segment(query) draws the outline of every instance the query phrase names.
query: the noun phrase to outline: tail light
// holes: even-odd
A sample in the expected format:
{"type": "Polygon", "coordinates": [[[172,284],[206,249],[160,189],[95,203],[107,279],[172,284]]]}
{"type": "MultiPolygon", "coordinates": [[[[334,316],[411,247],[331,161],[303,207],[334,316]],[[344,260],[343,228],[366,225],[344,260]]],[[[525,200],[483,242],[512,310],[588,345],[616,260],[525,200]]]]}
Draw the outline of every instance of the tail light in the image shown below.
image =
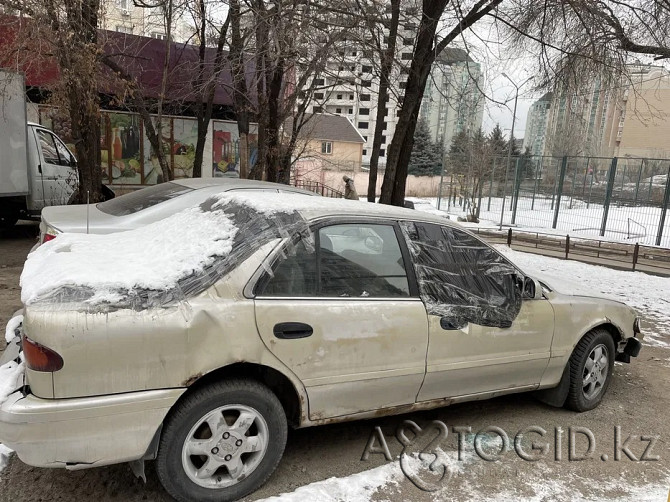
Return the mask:
{"type": "Polygon", "coordinates": [[[52,372],[60,370],[63,366],[63,359],[58,353],[32,340],[24,335],[22,341],[23,352],[26,364],[29,369],[42,372],[52,372]]]}
{"type": "Polygon", "coordinates": [[[56,235],[45,233],[43,239],[42,243],[45,243],[55,238],[56,236],[56,235]]]}

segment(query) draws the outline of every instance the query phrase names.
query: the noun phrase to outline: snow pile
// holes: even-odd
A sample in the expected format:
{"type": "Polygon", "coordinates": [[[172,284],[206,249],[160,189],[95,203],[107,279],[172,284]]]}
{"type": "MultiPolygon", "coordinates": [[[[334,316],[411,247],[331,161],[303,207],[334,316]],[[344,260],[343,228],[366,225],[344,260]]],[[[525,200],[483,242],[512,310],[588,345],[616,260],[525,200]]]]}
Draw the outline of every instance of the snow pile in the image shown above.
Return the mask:
{"type": "Polygon", "coordinates": [[[57,238],[42,245],[28,256],[20,281],[22,289],[21,297],[24,304],[30,304],[63,287],[79,287],[90,288],[94,293],[86,302],[92,304],[118,301],[121,296],[120,292],[136,289],[164,291],[175,287],[179,280],[202,271],[218,256],[224,256],[230,253],[237,228],[233,225],[229,216],[220,211],[209,211],[194,206],[167,218],[137,229],[105,235],[95,234],[60,234],[57,238]]]}
{"type": "Polygon", "coordinates": [[[2,472],[7,466],[9,462],[9,457],[12,452],[13,454],[13,450],[0,443],[0,472],[2,472]]]}
{"type": "Polygon", "coordinates": [[[6,327],[5,338],[8,344],[14,339],[15,335],[15,331],[23,321],[23,315],[17,315],[10,319],[6,327]]]}
{"type": "Polygon", "coordinates": [[[623,302],[636,309],[645,319],[653,322],[668,335],[662,338],[643,329],[645,341],[655,345],[670,347],[670,278],[656,276],[640,272],[624,271],[573,261],[515,251],[503,245],[495,247],[531,275],[541,275],[552,286],[556,285],[558,292],[567,288],[560,288],[568,281],[577,283],[582,291],[623,302]]]}
{"type": "Polygon", "coordinates": [[[23,362],[18,363],[15,361],[9,361],[0,367],[0,406],[6,400],[8,396],[22,386],[23,382],[23,376],[25,367],[23,362]]]}

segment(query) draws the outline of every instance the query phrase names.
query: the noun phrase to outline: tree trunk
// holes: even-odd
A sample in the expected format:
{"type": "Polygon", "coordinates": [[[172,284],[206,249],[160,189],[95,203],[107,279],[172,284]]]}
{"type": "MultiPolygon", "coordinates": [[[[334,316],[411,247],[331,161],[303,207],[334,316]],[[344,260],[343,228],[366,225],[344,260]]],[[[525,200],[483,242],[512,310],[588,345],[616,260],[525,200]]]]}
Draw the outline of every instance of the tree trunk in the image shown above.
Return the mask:
{"type": "Polygon", "coordinates": [[[382,62],[380,70],[380,83],[378,97],[378,105],[370,166],[367,196],[369,202],[375,202],[378,173],[378,163],[384,124],[386,116],[386,105],[389,100],[389,80],[394,59],[400,11],[400,0],[391,0],[391,23],[389,29],[389,38],[388,45],[382,56],[382,62]]]}
{"type": "Polygon", "coordinates": [[[413,144],[413,138],[426,82],[436,55],[440,53],[458,36],[497,6],[503,0],[479,0],[449,33],[436,44],[435,35],[439,20],[444,12],[448,0],[424,0],[422,18],[420,23],[407,86],[394,136],[390,146],[380,200],[381,203],[403,206],[408,165],[413,144]]]}
{"type": "Polygon", "coordinates": [[[243,42],[241,34],[240,23],[241,13],[239,0],[230,0],[230,7],[229,14],[231,30],[230,57],[234,91],[233,100],[233,105],[237,120],[239,139],[240,178],[249,178],[249,150],[248,137],[249,131],[248,94],[246,79],[246,71],[243,50],[243,42]]]}

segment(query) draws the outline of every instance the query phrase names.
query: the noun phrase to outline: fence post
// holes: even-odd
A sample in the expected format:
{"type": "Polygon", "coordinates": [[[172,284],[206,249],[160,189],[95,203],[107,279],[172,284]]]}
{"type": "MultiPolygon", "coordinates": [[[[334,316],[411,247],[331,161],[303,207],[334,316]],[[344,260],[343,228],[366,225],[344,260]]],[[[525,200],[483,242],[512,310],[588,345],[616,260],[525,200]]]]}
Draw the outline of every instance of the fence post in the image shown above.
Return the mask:
{"type": "Polygon", "coordinates": [[[604,209],[600,232],[600,237],[605,235],[608,213],[615,181],[616,171],[618,161],[618,157],[613,157],[610,168],[609,172],[608,181],[605,198],[604,205],[604,209]]]}
{"type": "Polygon", "coordinates": [[[635,271],[639,255],[639,241],[635,246],[633,256],[632,266],[632,270],[635,271]]]}
{"type": "Polygon", "coordinates": [[[437,209],[440,210],[441,201],[442,195],[442,190],[444,174],[444,163],[442,163],[442,167],[441,169],[439,187],[437,205],[437,209]]]}
{"type": "Polygon", "coordinates": [[[661,213],[657,235],[656,241],[656,245],[660,246],[661,244],[662,236],[669,203],[670,203],[670,166],[668,172],[666,179],[666,183],[663,206],[662,205],[661,213]]]}
{"type": "Polygon", "coordinates": [[[542,171],[542,162],[543,158],[544,157],[540,156],[539,162],[535,170],[535,176],[533,192],[531,206],[531,210],[535,209],[534,208],[535,199],[538,186],[539,179],[541,175],[542,171]]]}
{"type": "Polygon", "coordinates": [[[573,172],[572,185],[570,201],[569,209],[572,209],[575,190],[575,186],[577,170],[576,167],[573,172]]]}
{"type": "Polygon", "coordinates": [[[641,162],[640,167],[638,172],[638,176],[636,184],[634,200],[634,205],[636,206],[637,204],[639,189],[642,174],[644,165],[645,159],[641,159],[641,162]]]}
{"type": "Polygon", "coordinates": [[[490,177],[489,190],[489,195],[488,200],[487,211],[490,211],[491,207],[492,188],[493,184],[493,180],[495,176],[496,166],[496,162],[497,158],[495,157],[494,156],[493,163],[493,169],[490,177]]]}
{"type": "Polygon", "coordinates": [[[509,228],[507,236],[507,246],[510,247],[511,247],[512,239],[512,228],[509,228]]]}
{"type": "Polygon", "coordinates": [[[568,157],[564,156],[562,160],[559,178],[558,180],[558,185],[556,197],[556,204],[554,210],[554,214],[552,226],[553,229],[556,229],[560,208],[561,197],[562,195],[563,185],[567,167],[567,161],[568,157]]]}
{"type": "Polygon", "coordinates": [[[521,181],[520,162],[520,157],[517,157],[516,161],[515,170],[515,182],[513,194],[513,204],[511,224],[513,225],[515,224],[517,209],[521,181]]]}
{"type": "Polygon", "coordinates": [[[566,261],[568,259],[570,244],[570,238],[569,233],[567,236],[566,234],[565,252],[565,257],[566,261]]]}

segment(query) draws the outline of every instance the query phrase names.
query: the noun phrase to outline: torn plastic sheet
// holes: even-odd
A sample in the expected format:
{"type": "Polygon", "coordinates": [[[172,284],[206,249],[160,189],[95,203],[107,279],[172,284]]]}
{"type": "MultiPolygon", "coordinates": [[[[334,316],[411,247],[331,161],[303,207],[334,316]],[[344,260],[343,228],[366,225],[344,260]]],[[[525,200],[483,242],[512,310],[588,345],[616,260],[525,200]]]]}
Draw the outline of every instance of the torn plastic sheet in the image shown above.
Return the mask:
{"type": "MultiPolygon", "coordinates": [[[[46,273],[61,253],[73,253],[72,259],[79,256],[83,264],[87,256],[86,243],[104,238],[106,247],[103,258],[112,262],[125,254],[123,246],[134,239],[141,259],[151,269],[151,261],[142,256],[142,244],[165,231],[172,232],[168,239],[176,249],[171,249],[169,259],[159,262],[166,275],[171,265],[182,274],[173,274],[174,280],[163,287],[146,287],[141,270],[136,271],[135,285],[127,286],[134,278],[125,277],[120,287],[116,276],[110,273],[102,277],[81,279],[81,273],[68,282],[67,278],[51,289],[31,287],[27,303],[36,308],[76,310],[94,313],[123,309],[140,310],[178,305],[182,305],[188,318],[188,298],[203,292],[230,272],[262,246],[276,239],[297,234],[310,235],[307,223],[297,211],[285,209],[280,212],[260,212],[246,204],[244,199],[229,195],[212,197],[200,205],[138,229],[110,235],[64,234],[44,245],[51,245],[66,236],[59,249],[35,264],[29,271],[22,274],[22,287],[25,280],[33,280],[41,273],[46,273]],[[198,258],[196,266],[189,261],[185,267],[182,262],[195,251],[209,251],[198,258]],[[184,237],[185,225],[202,226],[202,235],[192,232],[184,237]],[[199,247],[197,243],[183,241],[187,239],[202,239],[207,244],[199,247]]],[[[147,253],[155,252],[156,246],[149,246],[147,253]]],[[[149,277],[161,271],[147,270],[149,277]]]]}
{"type": "Polygon", "coordinates": [[[464,325],[468,322],[484,326],[509,327],[519,313],[521,306],[521,294],[517,269],[494,250],[462,230],[426,223],[403,222],[401,226],[411,252],[419,285],[419,292],[429,314],[448,318],[450,324],[456,327],[464,325]]]}

